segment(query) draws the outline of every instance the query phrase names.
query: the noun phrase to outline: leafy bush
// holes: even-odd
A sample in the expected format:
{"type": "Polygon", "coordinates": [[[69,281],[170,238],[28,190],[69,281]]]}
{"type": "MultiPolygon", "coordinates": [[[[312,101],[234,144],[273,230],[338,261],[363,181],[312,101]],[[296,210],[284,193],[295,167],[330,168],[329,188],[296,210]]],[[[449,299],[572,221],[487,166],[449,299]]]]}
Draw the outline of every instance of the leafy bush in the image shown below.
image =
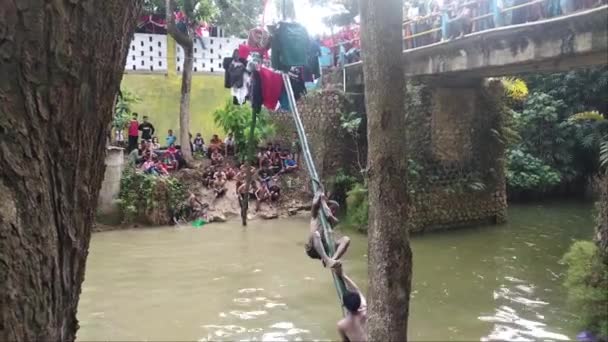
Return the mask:
{"type": "Polygon", "coordinates": [[[529,91],[527,85],[524,80],[518,78],[510,77],[503,77],[501,81],[506,93],[507,97],[512,100],[518,102],[522,102],[527,98],[529,91]]]}
{"type": "Polygon", "coordinates": [[[129,168],[122,173],[119,197],[119,204],[123,213],[123,221],[128,223],[140,220],[148,221],[155,224],[168,224],[172,216],[180,207],[186,197],[186,192],[184,187],[180,181],[173,177],[160,177],[136,172],[129,168]]]}
{"type": "Polygon", "coordinates": [[[518,149],[508,151],[508,160],[506,177],[508,186],[513,189],[520,191],[530,190],[534,190],[543,192],[552,187],[559,184],[561,177],[560,173],[550,166],[543,163],[543,161],[530,154],[518,149]]]}
{"type": "Polygon", "coordinates": [[[347,208],[346,225],[353,227],[362,232],[366,232],[368,227],[368,213],[369,209],[368,194],[368,190],[363,184],[357,183],[347,194],[347,208]]]}
{"type": "Polygon", "coordinates": [[[568,267],[564,284],[568,291],[568,299],[576,315],[580,329],[588,330],[599,336],[608,337],[608,317],[606,314],[608,307],[608,268],[602,263],[597,246],[593,243],[589,241],[577,241],[571,247],[562,260],[568,267]]]}
{"type": "Polygon", "coordinates": [[[115,108],[115,115],[112,124],[113,128],[118,130],[125,129],[130,120],[133,113],[132,110],[132,105],[137,103],[141,101],[139,97],[132,93],[126,90],[121,90],[118,96],[115,108]]]}
{"type": "Polygon", "coordinates": [[[329,183],[331,187],[332,198],[342,204],[344,204],[346,201],[347,194],[357,182],[357,178],[349,174],[343,169],[338,169],[334,177],[333,176],[329,183]]]}
{"type": "MultiPolygon", "coordinates": [[[[247,151],[252,120],[252,111],[251,106],[242,106],[234,105],[232,100],[228,100],[223,108],[219,109],[214,112],[214,121],[219,126],[227,133],[233,133],[238,153],[241,160],[245,159],[247,155],[247,151]]],[[[276,127],[271,123],[269,114],[264,109],[258,114],[254,134],[254,148],[258,146],[261,141],[273,137],[276,131],[276,127]]]]}

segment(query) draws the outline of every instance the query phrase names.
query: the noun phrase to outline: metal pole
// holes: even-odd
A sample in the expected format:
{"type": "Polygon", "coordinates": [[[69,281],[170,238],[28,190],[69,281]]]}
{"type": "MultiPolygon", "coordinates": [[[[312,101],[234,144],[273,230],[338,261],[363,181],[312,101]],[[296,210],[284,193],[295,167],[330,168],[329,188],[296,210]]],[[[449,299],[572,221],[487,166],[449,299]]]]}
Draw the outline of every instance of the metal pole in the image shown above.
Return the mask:
{"type": "MultiPolygon", "coordinates": [[[[285,89],[286,89],[292,114],[300,140],[302,147],[302,151],[310,176],[312,179],[312,186],[315,193],[319,190],[320,182],[310,151],[303,124],[300,117],[288,74],[282,73],[283,80],[285,89]]],[[[335,251],[332,234],[332,230],[327,220],[324,210],[322,208],[319,213],[326,243],[324,247],[328,255],[333,255],[335,251]]],[[[346,291],[346,287],[343,281],[332,272],[335,287],[339,298],[340,304],[342,304],[342,296],[346,291]]],[[[342,308],[342,313],[345,314],[343,306],[342,308]]]]}

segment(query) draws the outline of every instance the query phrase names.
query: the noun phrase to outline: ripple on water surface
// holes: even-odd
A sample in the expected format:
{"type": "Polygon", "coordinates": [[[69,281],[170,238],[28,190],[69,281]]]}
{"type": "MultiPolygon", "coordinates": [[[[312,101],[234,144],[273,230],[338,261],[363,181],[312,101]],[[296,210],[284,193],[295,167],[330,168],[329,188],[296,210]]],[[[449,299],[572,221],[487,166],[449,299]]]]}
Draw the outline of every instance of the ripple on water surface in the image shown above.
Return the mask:
{"type": "MultiPolygon", "coordinates": [[[[334,340],[339,339],[335,327],[341,312],[330,273],[304,254],[303,245],[309,226],[308,219],[295,219],[253,223],[245,230],[238,224],[209,225],[202,229],[147,229],[101,233],[93,236],[78,314],[81,327],[78,333],[78,340],[152,340],[253,341],[334,340]]],[[[510,207],[508,224],[417,236],[413,238],[414,278],[410,316],[410,339],[431,341],[446,340],[564,340],[577,334],[570,324],[573,314],[568,311],[562,286],[564,267],[558,262],[573,240],[590,238],[594,227],[591,205],[557,204],[540,206],[514,206],[510,207]]],[[[345,259],[345,269],[364,290],[367,285],[367,248],[364,236],[351,233],[351,245],[345,259]]]]}

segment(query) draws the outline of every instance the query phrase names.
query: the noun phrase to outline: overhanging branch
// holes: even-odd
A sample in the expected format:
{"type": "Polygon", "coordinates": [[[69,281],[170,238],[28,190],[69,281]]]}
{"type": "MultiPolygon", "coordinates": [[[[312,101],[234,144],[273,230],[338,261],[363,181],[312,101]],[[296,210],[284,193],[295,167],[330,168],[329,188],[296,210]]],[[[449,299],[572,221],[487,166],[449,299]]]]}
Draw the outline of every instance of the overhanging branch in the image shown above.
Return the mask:
{"type": "Polygon", "coordinates": [[[173,13],[174,12],[173,7],[172,0],[166,0],[166,11],[167,27],[167,31],[170,35],[180,46],[185,47],[193,47],[193,39],[189,35],[184,33],[177,29],[175,22],[175,19],[173,13]]]}

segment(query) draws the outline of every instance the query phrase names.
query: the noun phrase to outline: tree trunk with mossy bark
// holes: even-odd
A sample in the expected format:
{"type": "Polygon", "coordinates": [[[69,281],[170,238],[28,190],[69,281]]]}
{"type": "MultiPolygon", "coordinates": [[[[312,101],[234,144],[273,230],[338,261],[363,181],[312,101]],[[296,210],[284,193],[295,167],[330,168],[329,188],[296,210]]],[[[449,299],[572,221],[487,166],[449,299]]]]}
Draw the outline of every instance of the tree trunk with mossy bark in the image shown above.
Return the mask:
{"type": "Polygon", "coordinates": [[[114,101],[123,73],[126,56],[141,4],[139,0],[70,1],[0,0],[0,271],[0,341],[74,341],[78,327],[76,312],[85,270],[85,265],[98,196],[105,169],[104,165],[106,141],[114,101]]]}
{"type": "Polygon", "coordinates": [[[180,31],[176,26],[173,14],[173,5],[171,0],[166,0],[167,31],[170,35],[180,46],[184,51],[184,60],[182,72],[181,94],[180,101],[180,129],[179,138],[182,154],[186,162],[190,164],[193,160],[192,151],[190,144],[190,100],[193,66],[194,52],[194,41],[190,35],[187,27],[185,32],[180,31]]]}
{"type": "Polygon", "coordinates": [[[406,182],[407,168],[406,145],[403,133],[405,126],[404,99],[404,76],[402,62],[402,2],[398,0],[361,0],[362,24],[362,43],[366,109],[367,113],[369,214],[368,270],[369,274],[368,341],[406,341],[412,268],[412,257],[406,225],[407,219],[407,186],[406,182]]]}

